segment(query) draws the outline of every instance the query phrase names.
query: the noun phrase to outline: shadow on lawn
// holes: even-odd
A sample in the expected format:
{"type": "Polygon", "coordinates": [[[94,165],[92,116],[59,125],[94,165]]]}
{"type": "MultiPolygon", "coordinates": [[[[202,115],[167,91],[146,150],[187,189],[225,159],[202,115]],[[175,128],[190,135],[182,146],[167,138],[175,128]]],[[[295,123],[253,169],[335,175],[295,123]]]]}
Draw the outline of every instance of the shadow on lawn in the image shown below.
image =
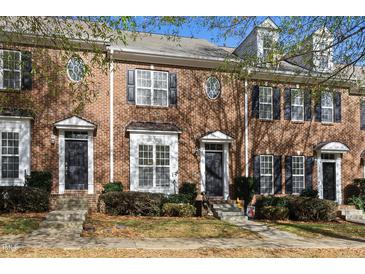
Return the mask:
{"type": "MultiPolygon", "coordinates": [[[[334,238],[359,242],[361,242],[365,243],[365,238],[359,238],[355,236],[348,236],[341,234],[334,232],[336,231],[331,231],[318,227],[307,225],[291,223],[284,223],[286,224],[280,223],[274,223],[279,227],[284,225],[285,226],[289,228],[293,228],[300,231],[301,230],[305,232],[308,232],[318,234],[329,237],[334,238]]],[[[332,229],[335,229],[336,224],[334,222],[332,229]]],[[[365,229],[364,232],[365,234],[365,229]]]]}

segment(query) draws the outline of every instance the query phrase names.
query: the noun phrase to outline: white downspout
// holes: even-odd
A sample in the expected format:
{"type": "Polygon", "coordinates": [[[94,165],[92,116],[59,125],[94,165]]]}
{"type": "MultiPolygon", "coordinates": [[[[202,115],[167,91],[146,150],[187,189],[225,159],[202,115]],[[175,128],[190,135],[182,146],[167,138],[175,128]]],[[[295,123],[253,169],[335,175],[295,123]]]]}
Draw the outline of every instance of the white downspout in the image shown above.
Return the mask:
{"type": "Polygon", "coordinates": [[[248,151],[248,108],[248,84],[247,79],[245,79],[244,86],[244,93],[245,91],[244,98],[244,138],[245,156],[245,176],[248,177],[249,175],[249,170],[248,151]]]}
{"type": "Polygon", "coordinates": [[[109,93],[110,99],[110,126],[109,124],[110,130],[110,145],[109,143],[110,149],[110,182],[113,182],[114,178],[114,65],[113,56],[114,50],[110,48],[110,61],[109,76],[110,74],[109,81],[110,89],[109,93]]]}

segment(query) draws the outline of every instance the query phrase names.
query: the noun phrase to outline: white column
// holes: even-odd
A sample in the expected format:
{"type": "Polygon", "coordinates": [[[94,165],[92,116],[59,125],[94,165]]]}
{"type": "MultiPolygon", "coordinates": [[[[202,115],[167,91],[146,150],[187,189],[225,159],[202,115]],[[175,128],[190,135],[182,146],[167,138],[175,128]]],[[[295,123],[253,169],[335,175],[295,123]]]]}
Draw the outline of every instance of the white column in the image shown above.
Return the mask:
{"type": "Polygon", "coordinates": [[[94,156],[93,141],[93,131],[88,131],[88,194],[93,194],[94,192],[94,161],[93,154],[94,156]]]}
{"type": "Polygon", "coordinates": [[[342,161],[341,154],[336,154],[336,191],[336,202],[339,204],[343,203],[342,202],[342,193],[341,188],[342,176],[341,163],[342,161]]]}
{"type": "Polygon", "coordinates": [[[110,53],[110,80],[110,90],[109,94],[110,100],[110,109],[109,126],[110,134],[109,139],[110,145],[109,143],[110,149],[109,155],[110,157],[110,170],[109,179],[111,183],[114,179],[114,101],[114,71],[113,52],[114,52],[111,48],[110,53]]]}
{"type": "Polygon", "coordinates": [[[229,196],[229,157],[229,144],[227,143],[226,142],[223,146],[224,150],[223,151],[223,165],[224,183],[224,190],[223,195],[225,200],[227,200],[229,196]]]}
{"type": "Polygon", "coordinates": [[[60,130],[59,133],[59,194],[63,194],[65,190],[65,145],[64,134],[64,130],[60,130]]]}
{"type": "Polygon", "coordinates": [[[205,180],[206,180],[205,175],[205,144],[202,142],[201,141],[200,148],[200,152],[199,150],[200,156],[200,164],[201,182],[201,192],[205,192],[206,190],[205,185],[206,187],[205,180]]]}
{"type": "Polygon", "coordinates": [[[317,160],[316,158],[317,164],[317,183],[318,195],[320,199],[323,199],[323,179],[322,164],[321,155],[318,151],[317,156],[317,160]]]}

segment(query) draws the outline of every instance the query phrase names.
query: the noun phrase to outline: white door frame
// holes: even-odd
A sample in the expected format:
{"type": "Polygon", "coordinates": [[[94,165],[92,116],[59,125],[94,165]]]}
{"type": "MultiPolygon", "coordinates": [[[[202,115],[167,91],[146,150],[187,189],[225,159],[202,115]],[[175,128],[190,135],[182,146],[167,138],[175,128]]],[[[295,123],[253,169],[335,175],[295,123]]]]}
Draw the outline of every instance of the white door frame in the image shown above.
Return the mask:
{"type": "Polygon", "coordinates": [[[88,188],[88,194],[94,194],[94,139],[94,132],[96,128],[95,124],[88,121],[77,116],[73,116],[57,122],[53,125],[59,130],[59,147],[58,151],[59,155],[59,194],[64,194],[65,190],[65,131],[87,131],[88,133],[88,188]]]}
{"type": "Polygon", "coordinates": [[[328,154],[333,154],[335,159],[322,159],[321,155],[321,151],[317,151],[317,163],[318,185],[318,194],[320,199],[323,199],[323,163],[335,163],[336,189],[336,202],[339,204],[343,203],[342,202],[342,192],[341,190],[342,174],[341,168],[342,164],[342,154],[340,153],[332,153],[322,152],[328,154]]]}
{"type": "Polygon", "coordinates": [[[206,181],[205,158],[205,144],[209,143],[212,144],[223,144],[223,199],[226,200],[229,198],[229,184],[230,180],[229,173],[229,143],[233,142],[233,138],[219,131],[214,132],[209,134],[201,138],[199,151],[200,155],[200,178],[201,192],[206,192],[206,181]]]}

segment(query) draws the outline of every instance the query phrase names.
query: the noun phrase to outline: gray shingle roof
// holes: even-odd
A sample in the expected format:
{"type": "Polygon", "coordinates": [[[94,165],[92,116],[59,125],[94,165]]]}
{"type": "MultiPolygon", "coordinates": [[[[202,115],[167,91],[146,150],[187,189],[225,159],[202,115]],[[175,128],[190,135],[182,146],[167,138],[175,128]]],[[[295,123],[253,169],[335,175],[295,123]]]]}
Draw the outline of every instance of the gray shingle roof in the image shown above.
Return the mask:
{"type": "Polygon", "coordinates": [[[154,122],[131,122],[127,125],[126,130],[128,131],[139,130],[158,131],[177,132],[181,132],[181,131],[177,126],[172,123],[154,122]]]}
{"type": "Polygon", "coordinates": [[[226,48],[215,45],[206,40],[202,39],[184,37],[180,37],[172,39],[170,36],[155,34],[139,33],[138,35],[128,34],[126,44],[122,42],[114,43],[111,45],[113,49],[128,52],[139,52],[169,56],[190,58],[213,59],[226,59],[231,53],[226,48]]]}

